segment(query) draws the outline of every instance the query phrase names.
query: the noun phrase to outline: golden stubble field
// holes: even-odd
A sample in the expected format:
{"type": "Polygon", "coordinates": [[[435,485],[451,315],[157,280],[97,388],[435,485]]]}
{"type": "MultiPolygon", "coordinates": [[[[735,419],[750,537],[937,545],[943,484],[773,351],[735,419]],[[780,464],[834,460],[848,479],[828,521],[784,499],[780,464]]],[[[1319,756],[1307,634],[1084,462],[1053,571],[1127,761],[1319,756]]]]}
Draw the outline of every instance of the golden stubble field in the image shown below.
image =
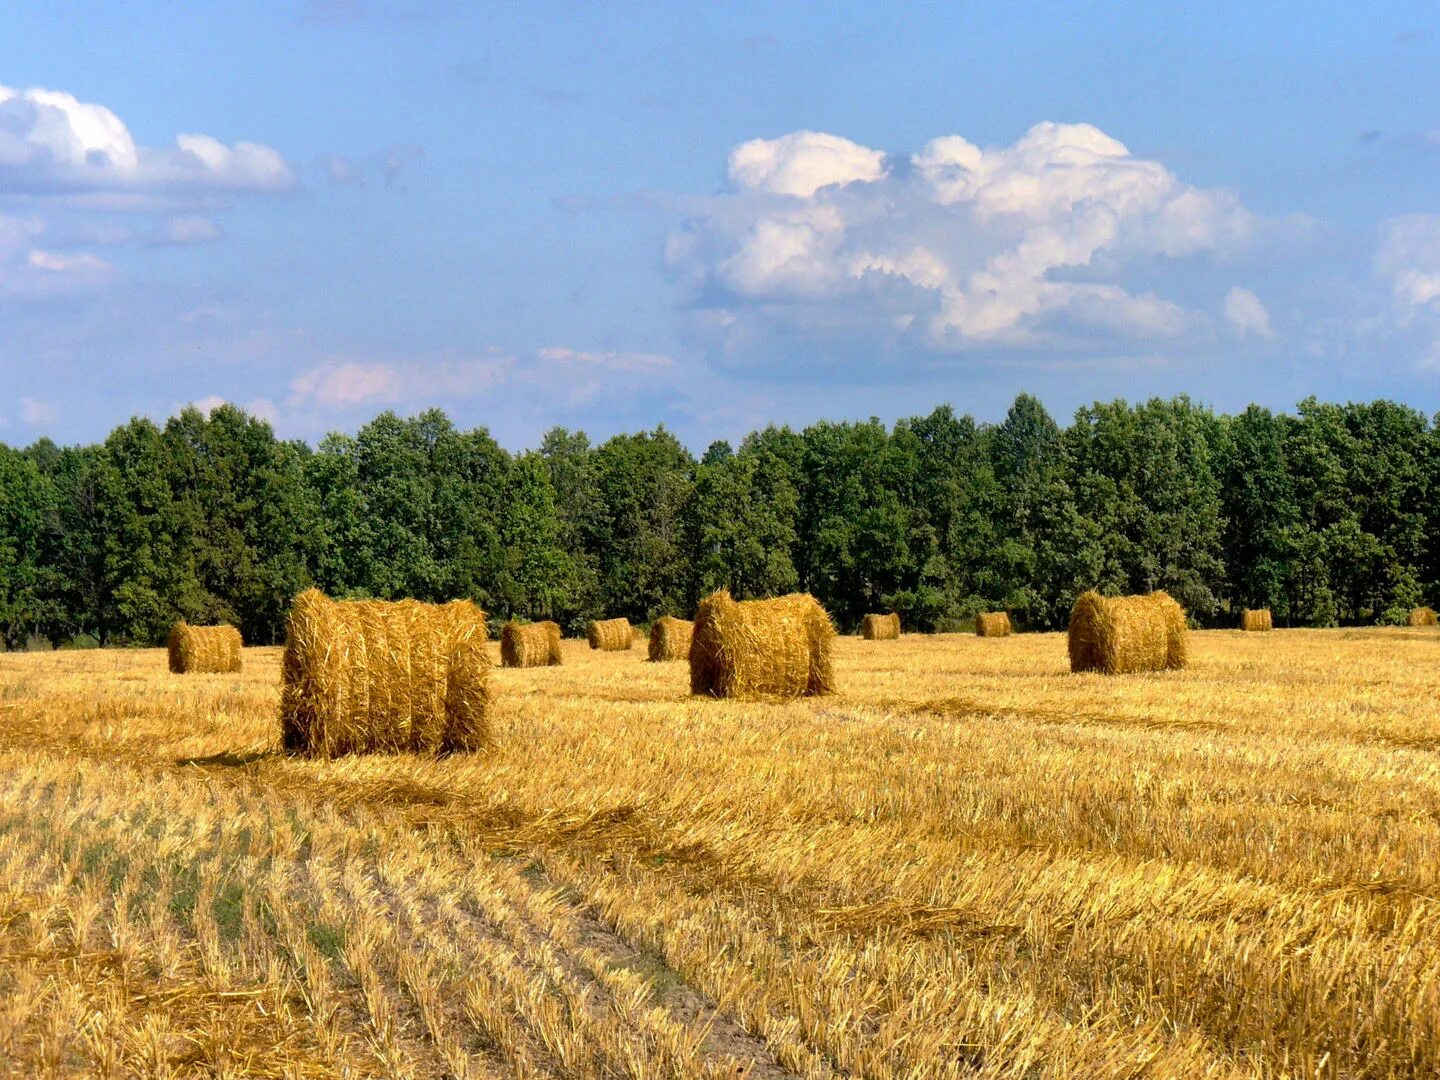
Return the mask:
{"type": "Polygon", "coordinates": [[[170,676],[160,650],[0,656],[0,1073],[16,1076],[685,1077],[1432,1077],[1440,1074],[1440,634],[1426,629],[1193,633],[1190,671],[1150,676],[1070,676],[1062,635],[942,636],[838,643],[839,696],[779,705],[689,699],[686,667],[566,643],[563,668],[495,671],[499,751],[484,757],[292,760],[277,753],[278,649],[247,649],[241,676],[170,676]]]}

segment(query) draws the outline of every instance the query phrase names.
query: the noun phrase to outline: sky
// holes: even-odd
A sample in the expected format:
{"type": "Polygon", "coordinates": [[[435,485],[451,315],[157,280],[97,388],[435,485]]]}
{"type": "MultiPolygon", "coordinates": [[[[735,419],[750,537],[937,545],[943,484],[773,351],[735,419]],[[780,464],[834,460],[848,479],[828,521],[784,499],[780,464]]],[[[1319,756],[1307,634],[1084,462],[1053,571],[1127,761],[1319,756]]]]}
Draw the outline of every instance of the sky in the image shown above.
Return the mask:
{"type": "Polygon", "coordinates": [[[366,0],[204,5],[138,0],[123,4],[0,4],[0,442],[94,442],[126,419],[233,401],[296,439],[354,430],[379,412],[443,407],[461,427],[485,426],[509,449],[531,448],[552,425],[583,428],[595,439],[663,424],[696,449],[766,424],[921,415],[941,404],[996,422],[1018,392],[1035,393],[1062,422],[1090,401],[1185,394],[1220,411],[1384,397],[1440,411],[1440,7],[1428,4],[804,4],[722,5],[406,3],[366,0]]]}

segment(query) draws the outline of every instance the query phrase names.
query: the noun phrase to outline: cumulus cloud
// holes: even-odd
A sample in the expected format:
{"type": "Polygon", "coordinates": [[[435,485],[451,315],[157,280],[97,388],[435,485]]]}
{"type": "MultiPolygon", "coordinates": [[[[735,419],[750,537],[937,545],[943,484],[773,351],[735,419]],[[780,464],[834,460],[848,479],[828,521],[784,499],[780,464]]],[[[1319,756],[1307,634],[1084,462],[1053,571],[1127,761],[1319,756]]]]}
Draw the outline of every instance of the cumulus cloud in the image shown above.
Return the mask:
{"type": "Polygon", "coordinates": [[[745,189],[809,198],[822,187],[859,181],[876,181],[884,175],[884,154],[835,135],[801,130],[774,140],[758,139],[739,144],[729,157],[729,177],[738,186],[745,189]]]}
{"type": "Polygon", "coordinates": [[[956,134],[937,138],[909,156],[892,157],[838,136],[806,131],[743,143],[730,154],[730,191],[710,199],[667,241],[666,262],[687,290],[686,302],[698,325],[720,333],[728,346],[779,329],[788,334],[869,335],[936,352],[1107,339],[1171,339],[1204,330],[1210,319],[1129,280],[1155,261],[1237,254],[1252,233],[1255,219],[1232,192],[1187,186],[1159,162],[1136,157],[1119,141],[1089,124],[1040,123],[1010,146],[983,148],[956,134]]]}
{"type": "Polygon", "coordinates": [[[1226,321],[1235,332],[1241,335],[1251,334],[1265,338],[1273,336],[1269,313],[1265,306],[1254,292],[1241,286],[1233,286],[1224,299],[1223,311],[1226,321]]]}
{"type": "Polygon", "coordinates": [[[176,190],[237,191],[278,191],[294,185],[294,175],[280,154],[269,146],[243,141],[230,145],[204,134],[178,134],[172,147],[157,149],[138,146],[125,123],[104,105],[82,102],[66,92],[37,88],[18,90],[0,85],[0,191],[40,194],[99,192],[137,193],[176,190]]]}

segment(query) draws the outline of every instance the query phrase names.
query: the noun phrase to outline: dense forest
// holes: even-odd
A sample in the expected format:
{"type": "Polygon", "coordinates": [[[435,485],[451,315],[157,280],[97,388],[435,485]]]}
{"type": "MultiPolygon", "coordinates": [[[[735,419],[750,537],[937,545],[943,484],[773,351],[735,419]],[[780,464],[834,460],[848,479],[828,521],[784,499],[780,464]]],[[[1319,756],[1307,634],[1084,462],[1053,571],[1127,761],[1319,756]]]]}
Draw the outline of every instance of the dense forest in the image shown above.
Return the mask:
{"type": "Polygon", "coordinates": [[[483,430],[459,431],[439,409],[406,419],[385,412],[354,435],[332,434],[317,446],[277,439],[268,424],[227,405],[206,416],[191,408],[161,425],[135,418],[98,445],[62,448],[45,439],[23,450],[0,445],[0,638],[11,649],[35,641],[157,644],[175,619],[235,622],[252,644],[278,641],[291,596],[312,583],[336,596],[475,598],[495,617],[555,618],[573,632],[592,616],[689,614],[699,596],[722,585],[743,598],[808,589],[849,629],[868,611],[897,610],[912,629],[959,629],[976,610],[1008,608],[1023,629],[1060,626],[1077,591],[1171,591],[1199,625],[1232,625],[1238,607],[1269,606],[1282,626],[1398,621],[1413,605],[1440,600],[1440,423],[1394,402],[1337,405],[1306,399],[1291,416],[1253,406],[1236,416],[1219,415],[1184,398],[1086,406],[1062,429],[1035,398],[1022,394],[999,425],[981,424],[946,407],[888,428],[877,420],[758,430],[736,447],[717,441],[698,460],[665,428],[591,444],[585,433],[552,429],[537,450],[510,455],[483,430]]]}

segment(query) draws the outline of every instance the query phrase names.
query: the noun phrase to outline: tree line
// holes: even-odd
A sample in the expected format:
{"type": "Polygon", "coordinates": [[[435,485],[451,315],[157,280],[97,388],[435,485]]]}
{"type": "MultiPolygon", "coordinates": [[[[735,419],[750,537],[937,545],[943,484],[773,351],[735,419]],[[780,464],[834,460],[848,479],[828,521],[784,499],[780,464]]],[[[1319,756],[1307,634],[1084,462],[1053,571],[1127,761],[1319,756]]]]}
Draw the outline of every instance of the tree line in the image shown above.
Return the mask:
{"type": "Polygon", "coordinates": [[[1232,625],[1240,607],[1269,607],[1282,626],[1398,622],[1413,606],[1440,598],[1440,422],[1392,401],[1338,405],[1305,399],[1291,415],[1254,406],[1229,417],[1182,398],[1088,405],[1063,429],[1033,396],[1020,395],[1000,424],[979,423],[947,406],[888,427],[879,421],[767,428],[693,456],[664,426],[593,445],[583,432],[554,428],[537,449],[511,455],[483,429],[460,430],[438,409],[405,419],[386,411],[353,435],[331,434],[316,446],[277,439],[269,424],[227,404],[205,416],[191,407],[162,424],[136,417],[97,445],[60,447],[44,439],[22,450],[0,445],[0,637],[11,649],[32,641],[158,644],[175,620],[235,623],[252,644],[280,641],[291,597],[313,583],[334,596],[440,600],[470,596],[495,617],[554,618],[573,633],[592,617],[688,615],[701,595],[722,586],[741,598],[809,590],[848,631],[869,611],[898,611],[910,629],[962,629],[976,611],[1007,608],[1023,629],[1062,627],[1076,593],[1169,590],[1200,625],[1232,625]]]}

